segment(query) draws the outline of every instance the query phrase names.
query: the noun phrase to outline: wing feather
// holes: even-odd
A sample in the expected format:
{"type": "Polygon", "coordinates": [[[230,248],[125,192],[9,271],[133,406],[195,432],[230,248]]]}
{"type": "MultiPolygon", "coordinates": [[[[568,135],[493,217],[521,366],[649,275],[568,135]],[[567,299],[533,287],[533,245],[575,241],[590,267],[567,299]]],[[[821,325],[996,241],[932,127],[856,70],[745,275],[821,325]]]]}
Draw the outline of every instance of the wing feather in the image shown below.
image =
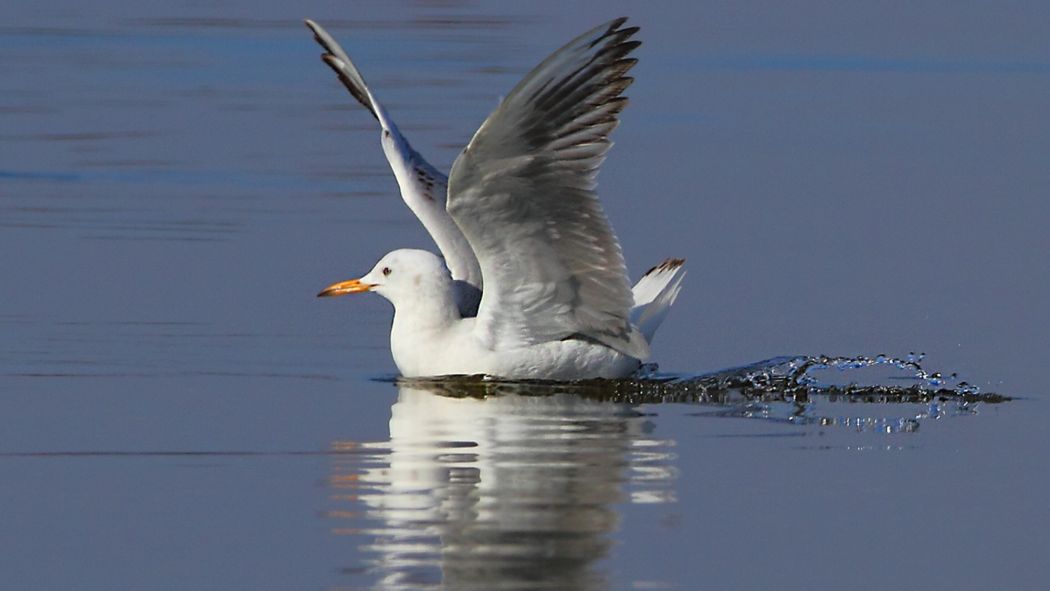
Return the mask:
{"type": "Polygon", "coordinates": [[[404,201],[422,223],[437,245],[442,254],[454,280],[471,285],[476,289],[463,288],[468,297],[460,300],[465,315],[473,315],[477,305],[477,290],[482,288],[480,267],[474,254],[462,233],[445,209],[448,178],[431,165],[410,145],[381,104],[376,100],[362,76],[338,42],[323,27],[308,18],[304,23],[314,34],[315,39],[325,50],[322,59],[335,73],[353,97],[359,101],[381,124],[383,149],[397,181],[404,201]]]}
{"type": "Polygon", "coordinates": [[[633,80],[625,75],[637,61],[627,57],[640,43],[630,39],[639,29],[623,26],[626,19],[618,19],[594,29],[569,42],[525,76],[482,125],[453,166],[449,184],[448,210],[478,257],[485,285],[474,334],[489,348],[500,349],[563,339],[580,333],[640,359],[648,356],[648,344],[628,320],[633,300],[621,249],[594,191],[596,174],[612,143],[609,138],[628,99],[621,95],[633,80]]]}

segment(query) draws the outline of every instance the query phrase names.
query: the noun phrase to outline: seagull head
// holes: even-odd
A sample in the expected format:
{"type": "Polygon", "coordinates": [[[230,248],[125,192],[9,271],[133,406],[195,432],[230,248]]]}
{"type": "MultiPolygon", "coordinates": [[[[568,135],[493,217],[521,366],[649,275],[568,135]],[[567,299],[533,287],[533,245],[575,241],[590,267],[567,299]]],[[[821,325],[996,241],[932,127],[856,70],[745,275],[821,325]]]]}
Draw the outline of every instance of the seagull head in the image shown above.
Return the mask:
{"type": "Polygon", "coordinates": [[[411,249],[399,249],[386,254],[367,274],[359,278],[332,284],[319,293],[317,297],[328,297],[365,292],[376,292],[396,305],[400,301],[430,297],[434,294],[452,290],[450,273],[440,257],[427,251],[411,249]]]}

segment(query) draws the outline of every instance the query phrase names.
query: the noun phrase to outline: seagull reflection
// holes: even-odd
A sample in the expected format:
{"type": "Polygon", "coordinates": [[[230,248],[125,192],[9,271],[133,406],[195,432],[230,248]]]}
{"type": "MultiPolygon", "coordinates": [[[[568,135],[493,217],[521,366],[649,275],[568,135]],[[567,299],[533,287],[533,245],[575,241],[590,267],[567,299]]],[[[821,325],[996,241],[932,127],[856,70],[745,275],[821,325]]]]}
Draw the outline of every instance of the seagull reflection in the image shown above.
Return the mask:
{"type": "Polygon", "coordinates": [[[344,518],[336,532],[367,537],[368,571],[379,589],[599,589],[608,586],[595,564],[607,555],[618,519],[614,503],[674,501],[671,443],[650,438],[651,423],[629,405],[591,400],[572,394],[520,385],[494,396],[478,397],[454,384],[399,384],[399,396],[391,411],[389,443],[370,446],[362,464],[360,456],[336,466],[331,485],[337,489],[336,502],[349,510],[330,512],[336,518],[344,518]]]}

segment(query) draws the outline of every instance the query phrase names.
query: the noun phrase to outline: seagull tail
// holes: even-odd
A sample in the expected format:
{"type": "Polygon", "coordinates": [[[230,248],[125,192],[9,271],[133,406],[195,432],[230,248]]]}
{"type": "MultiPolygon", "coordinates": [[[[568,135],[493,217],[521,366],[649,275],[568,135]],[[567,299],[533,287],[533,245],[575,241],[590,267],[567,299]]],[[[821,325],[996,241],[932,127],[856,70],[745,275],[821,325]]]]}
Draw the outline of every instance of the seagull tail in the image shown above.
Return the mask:
{"type": "Polygon", "coordinates": [[[651,343],[655,334],[681,290],[681,284],[686,272],[683,259],[670,258],[650,269],[637,283],[632,290],[635,304],[631,311],[631,322],[641,331],[647,342],[651,343]]]}

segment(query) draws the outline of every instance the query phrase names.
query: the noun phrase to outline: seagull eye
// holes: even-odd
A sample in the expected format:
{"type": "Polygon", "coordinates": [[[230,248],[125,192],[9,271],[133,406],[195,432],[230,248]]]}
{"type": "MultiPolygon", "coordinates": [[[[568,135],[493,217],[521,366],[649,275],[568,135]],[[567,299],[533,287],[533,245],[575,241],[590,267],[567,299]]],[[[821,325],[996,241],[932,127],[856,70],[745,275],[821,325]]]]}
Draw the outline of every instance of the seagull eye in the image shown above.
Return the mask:
{"type": "Polygon", "coordinates": [[[382,270],[382,274],[385,276],[389,276],[391,273],[392,272],[390,268],[388,267],[384,267],[382,270]]]}

